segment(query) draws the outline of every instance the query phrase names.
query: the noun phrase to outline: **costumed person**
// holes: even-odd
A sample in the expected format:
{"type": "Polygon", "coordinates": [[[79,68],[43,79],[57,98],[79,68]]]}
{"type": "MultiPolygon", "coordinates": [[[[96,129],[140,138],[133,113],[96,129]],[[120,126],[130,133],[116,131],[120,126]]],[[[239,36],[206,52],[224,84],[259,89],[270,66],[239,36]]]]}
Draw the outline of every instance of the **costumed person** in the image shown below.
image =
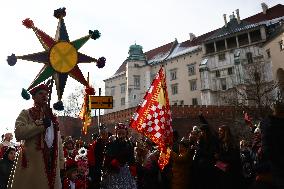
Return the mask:
{"type": "Polygon", "coordinates": [[[80,189],[84,189],[88,188],[89,184],[89,169],[88,165],[87,150],[87,149],[83,147],[78,150],[78,155],[76,155],[75,160],[77,162],[78,172],[77,178],[78,180],[78,184],[80,185],[80,189]]]}
{"type": "Polygon", "coordinates": [[[0,161],[0,189],[6,189],[8,184],[9,176],[11,172],[12,168],[14,164],[14,162],[16,155],[16,149],[13,147],[9,147],[5,152],[3,157],[0,161]]]}
{"type": "Polygon", "coordinates": [[[75,143],[71,136],[69,136],[65,138],[64,146],[63,151],[64,151],[64,155],[65,159],[70,159],[68,158],[75,159],[76,155],[78,154],[78,150],[75,149],[75,143]]]}
{"type": "Polygon", "coordinates": [[[66,168],[65,175],[66,173],[63,183],[63,189],[86,189],[83,182],[78,178],[78,166],[77,162],[73,159],[69,158],[66,162],[66,168]]]}
{"type": "Polygon", "coordinates": [[[107,146],[104,167],[105,170],[103,179],[101,185],[101,189],[137,189],[136,184],[134,176],[136,176],[136,172],[134,154],[134,149],[131,143],[128,139],[127,134],[128,130],[126,125],[120,123],[115,126],[116,132],[116,139],[107,146]]]}
{"type": "Polygon", "coordinates": [[[0,145],[0,159],[2,158],[6,150],[10,147],[15,147],[15,145],[12,141],[13,137],[13,134],[11,133],[6,133],[4,136],[3,141],[0,145]]]}
{"type": "Polygon", "coordinates": [[[95,139],[93,143],[89,146],[88,152],[88,156],[89,168],[90,172],[91,184],[93,188],[98,189],[100,188],[100,184],[102,175],[103,163],[105,155],[106,145],[108,141],[108,134],[107,130],[103,124],[99,129],[99,137],[95,139]]]}
{"type": "Polygon", "coordinates": [[[62,187],[60,177],[60,170],[64,168],[64,160],[62,144],[56,116],[52,113],[52,109],[48,105],[48,100],[49,90],[48,85],[42,84],[30,90],[30,92],[34,101],[34,106],[27,110],[22,110],[15,123],[15,136],[18,141],[22,141],[22,148],[18,156],[14,174],[8,188],[17,189],[30,188],[32,183],[32,188],[37,189],[58,189],[62,187]]]}

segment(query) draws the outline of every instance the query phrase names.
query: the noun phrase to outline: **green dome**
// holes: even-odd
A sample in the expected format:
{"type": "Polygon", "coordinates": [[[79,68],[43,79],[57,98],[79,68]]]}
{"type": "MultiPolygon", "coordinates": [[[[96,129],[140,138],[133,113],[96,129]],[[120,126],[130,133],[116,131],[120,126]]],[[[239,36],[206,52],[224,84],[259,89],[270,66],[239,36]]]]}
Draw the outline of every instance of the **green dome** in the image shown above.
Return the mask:
{"type": "Polygon", "coordinates": [[[142,49],[142,46],[135,44],[133,45],[131,45],[129,49],[129,53],[128,51],[129,57],[126,59],[131,60],[138,60],[145,61],[146,59],[142,49]]]}

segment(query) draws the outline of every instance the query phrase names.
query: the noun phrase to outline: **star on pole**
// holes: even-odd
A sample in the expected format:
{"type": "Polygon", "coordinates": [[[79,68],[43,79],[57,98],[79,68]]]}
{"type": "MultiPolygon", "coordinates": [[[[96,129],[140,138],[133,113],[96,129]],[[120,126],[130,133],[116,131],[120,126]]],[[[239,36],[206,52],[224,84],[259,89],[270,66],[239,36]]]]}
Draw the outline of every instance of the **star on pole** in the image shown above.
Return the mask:
{"type": "Polygon", "coordinates": [[[64,91],[65,86],[69,75],[70,76],[85,86],[90,88],[89,84],[84,77],[78,65],[80,63],[89,63],[96,62],[98,68],[103,68],[105,65],[105,58],[103,57],[96,59],[81,53],[77,51],[90,39],[97,40],[100,36],[100,32],[97,30],[89,30],[89,34],[83,37],[70,42],[64,20],[66,13],[65,8],[61,8],[54,11],[54,15],[58,20],[58,24],[56,33],[55,38],[50,37],[50,36],[35,26],[32,20],[28,18],[22,21],[23,25],[29,29],[33,30],[43,47],[44,51],[36,53],[21,56],[17,56],[14,54],[8,57],[7,61],[10,66],[14,66],[18,59],[26,60],[41,63],[45,64],[44,65],[28,88],[22,90],[22,97],[28,100],[30,97],[27,91],[38,85],[46,80],[50,78],[55,82],[57,93],[58,98],[58,102],[54,104],[54,108],[58,110],[62,110],[63,108],[62,98],[64,91]]]}

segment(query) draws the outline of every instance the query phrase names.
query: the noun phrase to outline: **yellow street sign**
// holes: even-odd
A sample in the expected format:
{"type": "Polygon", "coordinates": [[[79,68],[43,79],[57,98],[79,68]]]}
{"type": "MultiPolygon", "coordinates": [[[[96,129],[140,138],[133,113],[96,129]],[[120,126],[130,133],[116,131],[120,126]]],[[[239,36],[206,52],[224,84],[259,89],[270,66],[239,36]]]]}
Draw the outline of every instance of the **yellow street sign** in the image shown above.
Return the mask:
{"type": "Polygon", "coordinates": [[[96,96],[90,95],[89,98],[89,105],[90,109],[112,109],[113,107],[113,96],[96,96]]]}

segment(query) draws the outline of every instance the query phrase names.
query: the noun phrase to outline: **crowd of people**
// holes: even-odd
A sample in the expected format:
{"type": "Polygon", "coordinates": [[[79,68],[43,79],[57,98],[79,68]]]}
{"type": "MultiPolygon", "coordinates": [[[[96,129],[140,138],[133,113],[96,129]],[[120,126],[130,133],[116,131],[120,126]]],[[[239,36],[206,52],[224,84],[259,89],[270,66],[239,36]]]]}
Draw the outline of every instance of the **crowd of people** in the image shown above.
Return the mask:
{"type": "MultiPolygon", "coordinates": [[[[253,135],[250,141],[244,139],[236,141],[228,126],[223,125],[219,127],[217,133],[214,132],[205,118],[200,114],[201,125],[192,127],[187,136],[180,138],[178,132],[174,131],[174,140],[169,164],[161,171],[158,163],[159,151],[154,143],[145,137],[130,129],[125,125],[119,122],[116,126],[113,134],[103,126],[101,126],[97,135],[93,135],[93,140],[88,144],[80,140],[75,140],[70,136],[61,138],[63,142],[63,152],[64,162],[60,170],[61,187],[64,189],[85,189],[89,188],[100,189],[149,189],[153,188],[178,189],[184,189],[191,188],[195,189],[218,188],[222,189],[233,188],[255,189],[262,188],[283,188],[283,152],[281,152],[281,145],[284,141],[278,139],[283,135],[283,130],[282,125],[284,117],[274,116],[270,116],[259,125],[248,124],[253,135]]],[[[0,165],[0,188],[6,188],[10,177],[12,168],[15,163],[15,157],[22,148],[16,146],[11,141],[14,136],[10,133],[6,133],[2,138],[0,152],[1,156],[0,165]]]]}

